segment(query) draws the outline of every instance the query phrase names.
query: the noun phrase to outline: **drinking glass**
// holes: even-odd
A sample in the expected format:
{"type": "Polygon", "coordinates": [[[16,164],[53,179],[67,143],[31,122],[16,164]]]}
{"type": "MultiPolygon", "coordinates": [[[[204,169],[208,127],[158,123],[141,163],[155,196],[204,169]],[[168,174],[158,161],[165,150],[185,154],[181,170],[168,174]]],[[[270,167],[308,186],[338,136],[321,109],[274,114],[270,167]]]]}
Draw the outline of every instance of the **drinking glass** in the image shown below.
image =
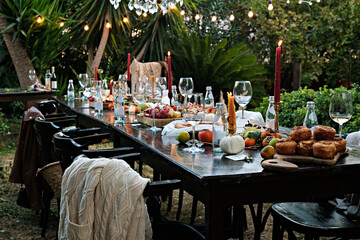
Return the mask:
{"type": "Polygon", "coordinates": [[[353,112],[353,106],[351,93],[348,91],[334,91],[331,96],[331,98],[329,108],[329,115],[331,119],[335,122],[339,124],[340,136],[341,138],[342,136],[342,126],[343,124],[351,119],[353,112]]]}
{"type": "Polygon", "coordinates": [[[79,96],[80,98],[82,94],[83,96],[83,98],[86,99],[88,94],[86,90],[87,86],[89,83],[89,79],[87,74],[86,73],[82,73],[78,75],[79,79],[79,83],[82,89],[82,92],[79,88],[79,96]]]}
{"type": "Polygon", "coordinates": [[[234,86],[233,91],[234,97],[236,102],[241,106],[242,110],[242,119],[244,119],[244,109],[247,104],[251,101],[252,95],[252,89],[251,82],[249,81],[236,81],[234,86]]]}
{"type": "Polygon", "coordinates": [[[89,78],[89,82],[90,86],[89,85],[90,89],[90,96],[95,96],[96,92],[95,83],[95,78],[89,78]]]}
{"type": "Polygon", "coordinates": [[[196,103],[196,107],[202,111],[204,110],[204,100],[203,93],[195,93],[193,94],[194,100],[195,105],[196,103]]]}
{"type": "Polygon", "coordinates": [[[195,140],[195,128],[203,119],[205,115],[204,111],[201,111],[201,109],[193,109],[190,113],[190,111],[183,114],[183,116],[184,120],[192,125],[192,131],[193,135],[192,146],[187,148],[184,148],[183,151],[188,152],[192,154],[201,153],[205,151],[205,149],[196,147],[195,140]]]}
{"type": "Polygon", "coordinates": [[[134,83],[133,94],[134,99],[138,104],[139,113],[141,113],[141,106],[145,101],[145,89],[146,83],[142,81],[142,79],[140,76],[138,80],[134,83]]]}
{"type": "Polygon", "coordinates": [[[127,75],[125,74],[120,74],[118,77],[118,79],[122,93],[123,97],[124,96],[128,95],[128,90],[127,75]]]}
{"type": "Polygon", "coordinates": [[[153,124],[151,128],[145,130],[154,132],[158,131],[161,131],[161,128],[156,127],[155,122],[156,106],[161,100],[161,87],[159,83],[157,82],[150,82],[152,83],[148,83],[145,88],[146,89],[146,93],[147,101],[153,103],[152,108],[153,124]]]}
{"type": "Polygon", "coordinates": [[[36,71],[34,69],[30,69],[32,70],[29,70],[29,78],[33,84],[34,82],[35,84],[34,80],[35,82],[36,76],[36,71]]]}
{"type": "Polygon", "coordinates": [[[182,77],[184,78],[180,78],[179,85],[179,90],[182,95],[184,98],[184,110],[186,107],[187,103],[187,99],[188,97],[191,98],[193,90],[194,90],[194,85],[193,81],[191,77],[182,77]]]}

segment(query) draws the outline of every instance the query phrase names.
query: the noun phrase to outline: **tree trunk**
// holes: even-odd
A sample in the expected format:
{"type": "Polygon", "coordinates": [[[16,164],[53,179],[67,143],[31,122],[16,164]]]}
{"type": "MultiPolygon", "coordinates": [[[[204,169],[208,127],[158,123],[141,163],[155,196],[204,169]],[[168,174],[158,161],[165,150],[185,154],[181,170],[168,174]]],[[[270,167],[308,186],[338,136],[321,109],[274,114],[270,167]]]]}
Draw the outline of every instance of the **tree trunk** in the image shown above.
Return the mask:
{"type": "Polygon", "coordinates": [[[150,40],[147,40],[142,48],[136,57],[136,59],[139,63],[142,58],[145,52],[146,47],[147,48],[149,41],[150,40]]]}
{"type": "MultiPolygon", "coordinates": [[[[28,73],[30,69],[34,69],[34,67],[31,62],[27,52],[23,45],[22,41],[18,38],[13,41],[12,42],[12,38],[11,29],[10,30],[2,34],[6,45],[14,65],[18,78],[21,87],[23,88],[31,86],[33,84],[30,80],[28,76],[28,73]]],[[[0,16],[0,31],[1,31],[6,28],[9,24],[7,20],[2,16],[0,16]]]]}
{"type": "Polygon", "coordinates": [[[99,66],[105,49],[109,35],[109,31],[110,29],[106,27],[106,19],[109,19],[109,6],[107,6],[107,9],[104,20],[103,31],[99,46],[98,46],[95,57],[91,65],[90,64],[91,69],[94,69],[95,65],[99,66]]]}
{"type": "Polygon", "coordinates": [[[302,70],[301,62],[296,62],[294,66],[293,73],[293,90],[298,90],[300,88],[301,84],[301,68],[302,70]]]}

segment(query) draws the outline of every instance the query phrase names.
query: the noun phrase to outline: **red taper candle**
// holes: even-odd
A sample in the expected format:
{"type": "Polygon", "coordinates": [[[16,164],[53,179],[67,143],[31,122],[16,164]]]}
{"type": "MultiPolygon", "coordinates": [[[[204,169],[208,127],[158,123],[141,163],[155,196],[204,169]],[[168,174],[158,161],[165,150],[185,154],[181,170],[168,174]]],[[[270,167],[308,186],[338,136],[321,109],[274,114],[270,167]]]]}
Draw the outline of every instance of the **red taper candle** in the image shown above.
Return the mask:
{"type": "Polygon", "coordinates": [[[278,47],[276,49],[276,60],[275,77],[274,95],[274,101],[276,102],[280,102],[280,94],[281,76],[281,46],[283,41],[281,39],[278,43],[278,47]]]}
{"type": "Polygon", "coordinates": [[[168,62],[168,93],[172,93],[172,79],[171,64],[171,53],[172,52],[168,51],[168,60],[167,58],[168,62]]]}
{"type": "Polygon", "coordinates": [[[95,81],[97,81],[97,74],[98,70],[97,65],[95,65],[95,81]]]}
{"type": "Polygon", "coordinates": [[[131,58],[130,60],[131,55],[132,54],[128,53],[128,57],[127,70],[127,81],[130,81],[130,62],[131,58]]]}

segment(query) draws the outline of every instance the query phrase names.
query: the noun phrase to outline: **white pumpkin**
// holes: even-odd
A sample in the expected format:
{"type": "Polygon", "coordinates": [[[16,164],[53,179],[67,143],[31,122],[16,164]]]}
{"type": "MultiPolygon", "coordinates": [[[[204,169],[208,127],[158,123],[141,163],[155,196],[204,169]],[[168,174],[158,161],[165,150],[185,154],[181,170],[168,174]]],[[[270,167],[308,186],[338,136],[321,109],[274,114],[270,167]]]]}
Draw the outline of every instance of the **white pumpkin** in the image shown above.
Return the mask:
{"type": "Polygon", "coordinates": [[[231,154],[236,154],[242,151],[245,147],[245,143],[243,138],[239,135],[235,135],[231,136],[228,136],[221,139],[220,144],[219,143],[221,149],[224,153],[231,154]]]}

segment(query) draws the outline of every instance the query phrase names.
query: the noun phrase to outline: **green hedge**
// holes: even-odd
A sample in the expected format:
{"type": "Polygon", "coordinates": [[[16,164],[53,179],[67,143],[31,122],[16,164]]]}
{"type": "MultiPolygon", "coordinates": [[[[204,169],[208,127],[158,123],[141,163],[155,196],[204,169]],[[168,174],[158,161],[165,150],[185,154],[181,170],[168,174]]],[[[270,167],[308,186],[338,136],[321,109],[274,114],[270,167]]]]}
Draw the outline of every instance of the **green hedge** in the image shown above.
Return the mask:
{"type": "MultiPolygon", "coordinates": [[[[280,123],[281,126],[290,127],[302,125],[306,112],[306,105],[307,101],[314,101],[316,107],[315,108],[319,124],[323,125],[332,126],[338,130],[338,124],[332,121],[329,116],[329,104],[332,91],[343,90],[347,90],[345,87],[330,89],[325,86],[316,91],[305,87],[293,92],[281,94],[281,101],[283,101],[279,115],[280,123]]],[[[351,120],[343,125],[343,133],[348,133],[360,130],[360,86],[357,84],[352,84],[351,89],[347,89],[351,92],[353,98],[354,112],[351,120]]],[[[262,104],[254,110],[261,112],[265,120],[265,115],[268,105],[268,98],[264,98],[262,104]]]]}

